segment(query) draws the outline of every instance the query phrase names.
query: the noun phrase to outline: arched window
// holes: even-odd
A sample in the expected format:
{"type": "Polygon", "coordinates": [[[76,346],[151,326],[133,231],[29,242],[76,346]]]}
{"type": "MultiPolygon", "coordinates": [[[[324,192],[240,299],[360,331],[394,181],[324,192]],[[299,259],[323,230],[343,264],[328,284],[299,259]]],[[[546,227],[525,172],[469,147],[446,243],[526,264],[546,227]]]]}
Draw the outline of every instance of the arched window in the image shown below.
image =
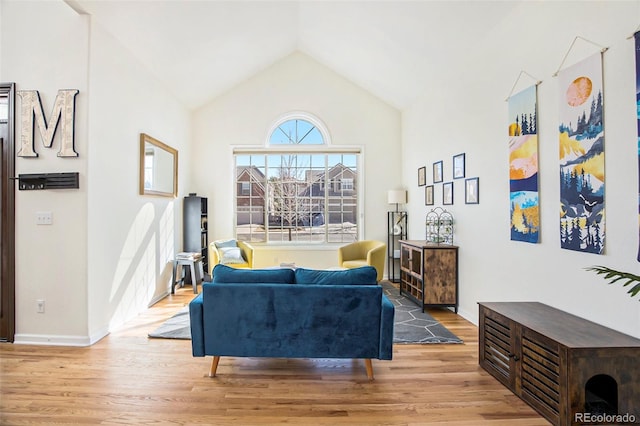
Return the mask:
{"type": "Polygon", "coordinates": [[[267,146],[298,145],[325,145],[327,146],[331,144],[329,132],[323,122],[311,114],[303,112],[293,112],[285,115],[274,122],[268,133],[267,146]]]}
{"type": "Polygon", "coordinates": [[[292,144],[303,145],[324,145],[324,139],[319,129],[312,123],[304,119],[293,118],[295,119],[290,119],[278,125],[271,133],[269,140],[269,145],[288,145],[292,144]]]}
{"type": "Polygon", "coordinates": [[[268,133],[264,148],[234,148],[236,179],[235,185],[236,215],[236,239],[255,242],[320,243],[341,243],[359,240],[358,223],[360,198],[359,181],[361,149],[344,146],[330,147],[329,131],[320,120],[306,113],[291,113],[274,122],[268,133]]]}

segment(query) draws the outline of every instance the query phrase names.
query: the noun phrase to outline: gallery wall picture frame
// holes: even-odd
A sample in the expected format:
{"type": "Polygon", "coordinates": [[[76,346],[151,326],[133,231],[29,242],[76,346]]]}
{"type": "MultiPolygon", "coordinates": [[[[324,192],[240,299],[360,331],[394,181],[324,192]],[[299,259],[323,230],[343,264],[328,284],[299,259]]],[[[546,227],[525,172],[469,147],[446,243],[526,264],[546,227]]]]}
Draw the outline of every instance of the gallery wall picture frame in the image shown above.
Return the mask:
{"type": "Polygon", "coordinates": [[[425,205],[430,206],[430,205],[434,205],[434,185],[429,185],[425,187],[425,205]]]}
{"type": "Polygon", "coordinates": [[[443,205],[453,205],[454,203],[454,187],[453,182],[445,182],[447,183],[443,183],[443,205]]]}
{"type": "Polygon", "coordinates": [[[441,159],[440,161],[433,163],[433,182],[435,183],[439,183],[443,181],[443,162],[441,159]]]}
{"type": "Polygon", "coordinates": [[[426,167],[427,166],[418,168],[418,186],[425,186],[426,184],[426,167]]]}
{"type": "Polygon", "coordinates": [[[479,204],[479,180],[478,176],[473,178],[469,178],[465,179],[465,204],[479,204]]]}
{"type": "Polygon", "coordinates": [[[465,178],[465,153],[461,153],[453,156],[453,179],[465,178]]]}

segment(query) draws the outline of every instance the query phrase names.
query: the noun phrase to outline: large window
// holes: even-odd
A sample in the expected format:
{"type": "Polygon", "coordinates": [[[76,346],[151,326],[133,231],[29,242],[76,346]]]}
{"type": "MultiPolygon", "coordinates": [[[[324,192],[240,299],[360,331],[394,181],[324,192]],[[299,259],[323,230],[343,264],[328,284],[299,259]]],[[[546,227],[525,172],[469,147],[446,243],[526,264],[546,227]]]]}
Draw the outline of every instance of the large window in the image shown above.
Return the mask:
{"type": "Polygon", "coordinates": [[[327,243],[355,242],[358,238],[358,192],[360,152],[356,149],[335,150],[326,144],[321,130],[310,121],[296,118],[288,120],[276,126],[269,136],[268,147],[261,149],[236,149],[234,153],[236,177],[235,189],[236,201],[236,237],[240,240],[256,242],[327,243]]]}

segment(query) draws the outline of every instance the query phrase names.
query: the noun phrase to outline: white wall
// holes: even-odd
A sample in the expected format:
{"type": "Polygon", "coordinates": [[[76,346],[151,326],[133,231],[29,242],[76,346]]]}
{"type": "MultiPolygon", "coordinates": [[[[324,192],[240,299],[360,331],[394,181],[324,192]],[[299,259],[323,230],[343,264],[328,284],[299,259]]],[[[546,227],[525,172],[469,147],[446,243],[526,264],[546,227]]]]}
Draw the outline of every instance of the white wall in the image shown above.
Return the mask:
{"type": "Polygon", "coordinates": [[[112,36],[103,30],[98,23],[93,22],[91,31],[90,84],[89,176],[88,231],[89,248],[88,267],[90,272],[89,299],[90,334],[98,335],[123,323],[167,294],[171,277],[171,260],[175,252],[182,250],[182,196],[189,185],[190,143],[190,112],[171,95],[169,90],[152,77],[147,69],[112,36]],[[139,133],[145,133],[178,150],[179,194],[176,199],[163,197],[139,195],[139,133]]]}
{"type": "MultiPolygon", "coordinates": [[[[400,112],[302,53],[293,53],[195,112],[193,124],[194,140],[193,152],[199,153],[193,164],[193,187],[188,190],[209,197],[209,240],[232,237],[233,233],[233,169],[232,146],[263,146],[272,125],[287,112],[305,111],[319,118],[328,127],[333,145],[362,146],[365,160],[364,173],[365,188],[364,223],[365,238],[386,240],[386,211],[392,207],[387,204],[387,190],[400,187],[400,112]]],[[[264,266],[285,261],[293,261],[300,265],[319,267],[335,266],[337,256],[335,248],[322,247],[317,250],[301,250],[294,248],[276,250],[272,248],[263,250],[257,245],[256,266],[264,266]]]]}
{"type": "MultiPolygon", "coordinates": [[[[0,73],[3,81],[16,83],[17,90],[39,90],[47,118],[59,89],[77,89],[75,123],[76,158],[58,158],[59,139],[57,135],[52,149],[44,149],[37,131],[35,147],[40,156],[34,159],[16,158],[16,173],[57,172],[80,172],[80,190],[16,191],[16,343],[88,345],[102,337],[110,330],[138,313],[167,292],[171,273],[168,262],[174,251],[181,249],[181,199],[138,196],[139,134],[145,132],[180,150],[180,196],[188,182],[190,113],[171,96],[169,90],[154,80],[149,71],[87,16],[79,15],[62,1],[39,1],[21,2],[0,0],[0,34],[2,58],[0,73]],[[53,226],[35,225],[36,211],[50,211],[53,215],[53,226]],[[36,299],[46,300],[45,313],[36,313],[36,299]]],[[[21,135],[19,122],[16,118],[16,144],[21,135]]]]}
{"type": "MultiPolygon", "coordinates": [[[[35,138],[35,148],[39,158],[16,158],[16,173],[80,172],[80,190],[16,191],[16,341],[50,342],[57,341],[72,344],[87,344],[87,181],[87,105],[88,21],[60,2],[19,2],[3,1],[2,6],[2,80],[16,83],[16,90],[39,90],[45,115],[49,118],[58,89],[77,89],[81,92],[76,99],[75,147],[80,156],[76,158],[60,158],[56,156],[60,142],[60,135],[56,136],[52,149],[44,148],[38,131],[35,138]],[[35,225],[36,211],[51,211],[54,223],[49,226],[35,225]],[[45,299],[45,314],[36,313],[36,299],[45,299]]],[[[16,117],[16,145],[21,135],[21,130],[16,117]]],[[[22,105],[17,98],[17,108],[22,105]]]]}
{"type": "MultiPolygon", "coordinates": [[[[637,29],[639,15],[638,2],[521,2],[509,18],[489,30],[480,49],[469,52],[468,62],[462,69],[449,69],[447,81],[434,81],[430,89],[410,108],[403,112],[403,180],[410,189],[410,238],[424,238],[423,224],[428,208],[423,205],[423,189],[414,184],[418,167],[425,165],[430,172],[433,161],[444,160],[445,180],[451,180],[452,155],[466,153],[467,177],[480,176],[480,205],[464,205],[464,180],[455,180],[454,205],[449,207],[456,219],[455,243],[460,246],[460,310],[465,317],[477,323],[477,301],[535,300],[540,301],[640,338],[640,313],[637,298],[631,299],[621,285],[608,286],[604,280],[583,268],[600,264],[640,274],[640,267],[636,259],[638,247],[638,170],[636,125],[634,41],[625,39],[637,29]],[[586,254],[560,249],[559,236],[558,84],[553,76],[576,35],[610,48],[604,55],[606,183],[606,255],[586,254]],[[541,243],[533,244],[510,241],[507,115],[507,96],[522,69],[541,80],[538,94],[541,218],[541,243]]],[[[564,65],[571,65],[600,48],[579,39],[564,65]]],[[[536,82],[525,75],[516,91],[536,82]]],[[[441,183],[436,188],[436,200],[441,204],[441,183]]]]}

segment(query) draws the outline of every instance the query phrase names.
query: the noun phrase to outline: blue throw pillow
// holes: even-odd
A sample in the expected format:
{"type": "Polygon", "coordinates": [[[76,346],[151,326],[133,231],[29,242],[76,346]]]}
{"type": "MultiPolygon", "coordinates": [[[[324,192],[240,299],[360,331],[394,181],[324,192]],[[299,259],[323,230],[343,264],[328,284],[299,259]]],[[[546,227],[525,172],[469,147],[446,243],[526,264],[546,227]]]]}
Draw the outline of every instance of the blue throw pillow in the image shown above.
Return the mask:
{"type": "Polygon", "coordinates": [[[377,285],[377,272],[375,268],[371,266],[364,266],[356,268],[344,270],[318,270],[299,268],[295,269],[295,282],[301,284],[337,285],[377,285]]]}
{"type": "Polygon", "coordinates": [[[294,283],[294,273],[292,269],[286,268],[262,269],[238,269],[221,264],[214,266],[213,275],[213,283],[265,283],[288,284],[294,283]]]}

